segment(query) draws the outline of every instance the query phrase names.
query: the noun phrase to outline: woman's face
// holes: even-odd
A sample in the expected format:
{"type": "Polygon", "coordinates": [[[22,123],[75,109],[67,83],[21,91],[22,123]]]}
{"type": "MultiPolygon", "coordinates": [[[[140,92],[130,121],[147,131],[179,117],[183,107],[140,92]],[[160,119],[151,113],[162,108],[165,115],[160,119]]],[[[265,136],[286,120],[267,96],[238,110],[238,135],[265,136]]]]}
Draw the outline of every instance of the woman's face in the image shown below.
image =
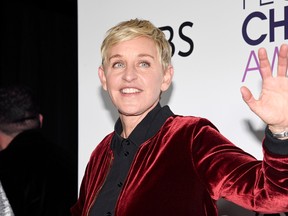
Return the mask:
{"type": "Polygon", "coordinates": [[[113,103],[119,111],[120,115],[131,116],[137,116],[142,115],[144,117],[159,101],[161,91],[167,90],[171,82],[173,74],[173,67],[169,66],[164,72],[160,60],[154,41],[146,37],[139,37],[131,40],[118,43],[110,48],[107,53],[107,60],[104,65],[104,68],[100,67],[98,72],[100,80],[104,89],[108,92],[113,103]]]}

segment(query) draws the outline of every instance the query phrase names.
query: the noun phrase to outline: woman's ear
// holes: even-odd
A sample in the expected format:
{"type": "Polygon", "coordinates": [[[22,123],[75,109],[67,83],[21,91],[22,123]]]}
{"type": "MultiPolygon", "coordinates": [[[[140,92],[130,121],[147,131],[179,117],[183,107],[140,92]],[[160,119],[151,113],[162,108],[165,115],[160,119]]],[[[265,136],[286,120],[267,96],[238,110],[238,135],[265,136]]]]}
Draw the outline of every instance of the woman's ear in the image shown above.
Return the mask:
{"type": "Polygon", "coordinates": [[[103,66],[100,66],[98,69],[98,76],[102,85],[103,89],[106,91],[107,91],[107,87],[106,78],[105,72],[103,66]]]}
{"type": "Polygon", "coordinates": [[[170,64],[164,72],[163,81],[161,87],[161,91],[163,92],[167,90],[171,84],[172,83],[172,79],[174,74],[174,69],[172,65],[171,66],[170,64]]]}

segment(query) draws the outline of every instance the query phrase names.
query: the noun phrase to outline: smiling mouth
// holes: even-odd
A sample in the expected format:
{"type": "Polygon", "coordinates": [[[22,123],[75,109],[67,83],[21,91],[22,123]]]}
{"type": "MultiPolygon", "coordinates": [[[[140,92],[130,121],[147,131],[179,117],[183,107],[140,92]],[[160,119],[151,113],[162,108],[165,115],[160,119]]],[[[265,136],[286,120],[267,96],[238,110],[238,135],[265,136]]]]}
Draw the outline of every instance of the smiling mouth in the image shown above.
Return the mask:
{"type": "Polygon", "coordinates": [[[121,93],[126,94],[136,93],[140,93],[141,91],[141,90],[134,88],[123,88],[125,89],[121,89],[121,93]]]}

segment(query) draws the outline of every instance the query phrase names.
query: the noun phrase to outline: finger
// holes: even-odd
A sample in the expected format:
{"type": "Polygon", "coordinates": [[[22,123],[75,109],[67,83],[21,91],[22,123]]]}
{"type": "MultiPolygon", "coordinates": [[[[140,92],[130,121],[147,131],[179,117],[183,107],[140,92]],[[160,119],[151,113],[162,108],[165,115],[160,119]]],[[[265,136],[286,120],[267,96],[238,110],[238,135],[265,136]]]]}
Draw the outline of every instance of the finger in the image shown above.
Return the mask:
{"type": "Polygon", "coordinates": [[[278,59],[278,64],[277,75],[280,76],[286,76],[287,72],[288,60],[288,45],[284,44],[282,45],[281,45],[279,54],[278,59]]]}
{"type": "Polygon", "coordinates": [[[260,72],[263,79],[267,78],[268,77],[272,76],[272,72],[269,60],[267,54],[266,49],[264,48],[260,48],[258,51],[258,55],[260,66],[260,72]]]}
{"type": "Polygon", "coordinates": [[[247,87],[243,86],[242,86],[240,90],[242,95],[242,97],[245,102],[249,107],[252,111],[256,109],[255,108],[256,101],[251,92],[247,87]]]}

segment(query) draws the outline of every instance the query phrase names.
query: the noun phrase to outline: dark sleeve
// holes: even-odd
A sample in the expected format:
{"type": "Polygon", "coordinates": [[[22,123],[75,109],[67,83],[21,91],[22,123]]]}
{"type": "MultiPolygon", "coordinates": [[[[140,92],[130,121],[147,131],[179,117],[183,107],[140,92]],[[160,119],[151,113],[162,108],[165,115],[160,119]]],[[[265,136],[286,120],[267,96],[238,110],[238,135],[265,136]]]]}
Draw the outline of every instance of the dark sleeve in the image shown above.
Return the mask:
{"type": "Polygon", "coordinates": [[[265,138],[263,142],[263,145],[266,150],[273,154],[279,155],[288,156],[288,140],[281,140],[273,137],[273,136],[270,130],[266,126],[265,133],[265,138]]]}

